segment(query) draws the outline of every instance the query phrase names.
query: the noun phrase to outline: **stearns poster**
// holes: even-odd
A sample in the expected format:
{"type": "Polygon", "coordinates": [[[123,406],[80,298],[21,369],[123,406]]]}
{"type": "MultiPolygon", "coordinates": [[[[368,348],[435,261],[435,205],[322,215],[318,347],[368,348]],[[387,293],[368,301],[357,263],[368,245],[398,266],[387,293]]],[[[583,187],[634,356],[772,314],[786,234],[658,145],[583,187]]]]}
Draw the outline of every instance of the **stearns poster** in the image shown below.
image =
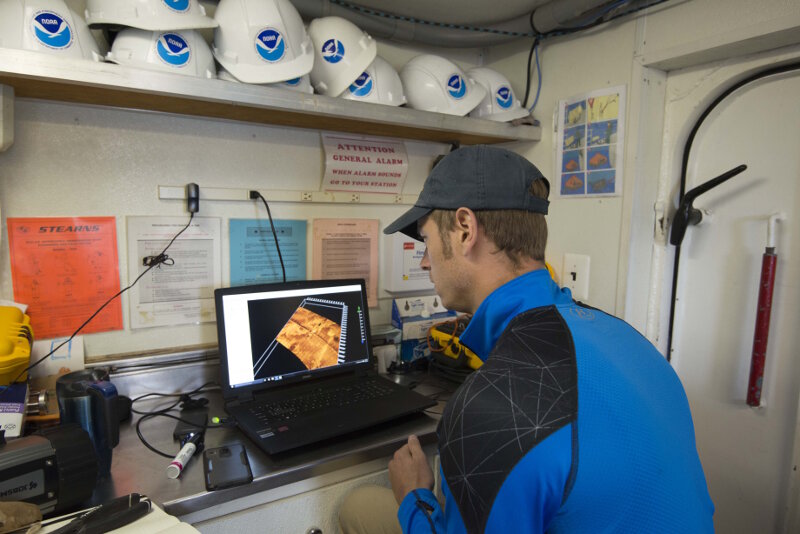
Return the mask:
{"type": "MultiPolygon", "coordinates": [[[[120,281],[115,217],[62,217],[58,218],[11,218],[7,220],[14,298],[16,302],[29,305],[26,313],[30,316],[35,339],[41,339],[70,335],[109,299],[120,291],[120,281]]],[[[112,301],[90,322],[81,330],[82,334],[122,329],[122,315],[120,298],[112,301]]]]}

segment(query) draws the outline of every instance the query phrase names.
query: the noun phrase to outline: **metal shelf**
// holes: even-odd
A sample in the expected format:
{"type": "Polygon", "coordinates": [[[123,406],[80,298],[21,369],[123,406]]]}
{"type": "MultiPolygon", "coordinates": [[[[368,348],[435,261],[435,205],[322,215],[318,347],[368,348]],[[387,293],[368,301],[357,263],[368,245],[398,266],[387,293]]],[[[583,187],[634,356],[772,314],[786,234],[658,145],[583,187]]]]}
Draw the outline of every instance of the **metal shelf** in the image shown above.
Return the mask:
{"type": "Polygon", "coordinates": [[[276,88],[217,80],[209,80],[83,60],[68,60],[36,52],[0,48],[0,85],[14,87],[15,97],[146,110],[291,127],[438,142],[469,144],[517,141],[539,141],[542,129],[534,126],[513,126],[509,124],[402,108],[299,93],[276,88]]]}

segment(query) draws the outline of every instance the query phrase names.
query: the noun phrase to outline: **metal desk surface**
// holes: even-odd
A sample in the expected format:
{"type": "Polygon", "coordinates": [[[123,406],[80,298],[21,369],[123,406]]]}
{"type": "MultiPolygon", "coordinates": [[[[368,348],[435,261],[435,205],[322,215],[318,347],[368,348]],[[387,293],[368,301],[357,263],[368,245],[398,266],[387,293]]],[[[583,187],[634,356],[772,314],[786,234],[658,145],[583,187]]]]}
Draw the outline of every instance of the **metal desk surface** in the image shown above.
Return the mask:
{"type": "MultiPolygon", "coordinates": [[[[239,441],[245,445],[254,477],[250,484],[210,492],[205,489],[201,453],[196,453],[178,479],[167,479],[166,468],[171,460],[158,455],[145,447],[136,434],[135,423],[139,415],[121,425],[119,446],[114,447],[110,480],[99,483],[92,498],[92,505],[135,491],[147,495],[172,515],[183,516],[258,493],[383,458],[388,462],[392,454],[406,442],[408,434],[416,434],[424,445],[434,443],[438,416],[443,406],[441,402],[428,413],[405,418],[364,431],[278,455],[267,455],[235,427],[223,427],[206,430],[205,447],[213,447],[239,441]]],[[[110,376],[120,393],[134,398],[150,392],[169,393],[191,391],[209,379],[215,379],[214,370],[204,366],[189,365],[177,370],[173,368],[168,376],[152,371],[110,376]]],[[[165,417],[154,417],[142,423],[140,432],[153,447],[168,453],[177,452],[178,444],[173,441],[172,434],[176,421],[165,417]]],[[[205,392],[201,395],[209,400],[209,417],[225,415],[221,394],[218,389],[205,392]]],[[[134,410],[149,411],[167,406],[177,398],[152,397],[135,403],[134,410]]],[[[441,396],[448,386],[423,376],[416,390],[423,394],[441,396]]]]}

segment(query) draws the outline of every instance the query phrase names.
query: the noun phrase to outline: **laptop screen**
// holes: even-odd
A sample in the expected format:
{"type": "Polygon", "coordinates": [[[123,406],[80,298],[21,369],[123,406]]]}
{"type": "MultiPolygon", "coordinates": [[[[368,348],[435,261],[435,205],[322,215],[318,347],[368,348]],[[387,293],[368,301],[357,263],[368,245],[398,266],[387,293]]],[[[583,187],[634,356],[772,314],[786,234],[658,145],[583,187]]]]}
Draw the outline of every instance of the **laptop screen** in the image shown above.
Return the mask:
{"type": "Polygon", "coordinates": [[[259,390],[298,380],[345,370],[354,370],[358,365],[370,365],[369,329],[364,280],[327,280],[323,281],[307,281],[217,289],[215,293],[220,356],[223,379],[223,391],[233,395],[250,388],[259,390]]]}

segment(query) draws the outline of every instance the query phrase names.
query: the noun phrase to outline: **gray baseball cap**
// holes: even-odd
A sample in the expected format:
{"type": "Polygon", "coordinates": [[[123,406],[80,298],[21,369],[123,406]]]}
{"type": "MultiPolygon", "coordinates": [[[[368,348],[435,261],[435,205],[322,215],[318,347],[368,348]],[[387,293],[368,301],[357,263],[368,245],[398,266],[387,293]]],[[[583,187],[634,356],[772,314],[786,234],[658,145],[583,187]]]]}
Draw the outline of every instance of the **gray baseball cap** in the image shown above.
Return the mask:
{"type": "Polygon", "coordinates": [[[421,241],[417,228],[417,221],[435,209],[455,210],[463,206],[475,210],[523,210],[544,214],[548,212],[549,201],[529,193],[530,185],[537,180],[544,180],[549,193],[549,183],[536,166],[518,154],[502,148],[483,145],[474,145],[456,149],[440,161],[430,173],[414,206],[404,214],[384,229],[384,235],[399,232],[421,241]]]}

